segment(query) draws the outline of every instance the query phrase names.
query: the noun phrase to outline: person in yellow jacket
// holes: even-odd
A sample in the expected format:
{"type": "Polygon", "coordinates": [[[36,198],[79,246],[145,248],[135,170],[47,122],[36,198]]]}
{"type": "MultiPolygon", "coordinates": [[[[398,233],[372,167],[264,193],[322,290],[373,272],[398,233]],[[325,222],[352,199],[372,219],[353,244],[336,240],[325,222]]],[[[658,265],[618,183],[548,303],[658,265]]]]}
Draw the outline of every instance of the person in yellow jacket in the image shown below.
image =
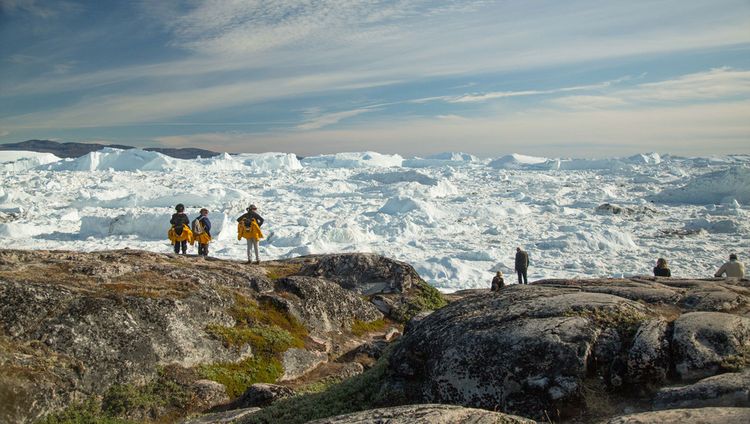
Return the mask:
{"type": "Polygon", "coordinates": [[[263,224],[264,220],[257,212],[257,207],[254,205],[250,205],[247,209],[247,213],[243,214],[237,219],[238,225],[238,241],[243,238],[247,239],[247,253],[248,263],[252,262],[251,247],[254,249],[256,261],[255,260],[256,265],[260,262],[259,257],[259,240],[264,237],[260,229],[263,224]]]}
{"type": "Polygon", "coordinates": [[[175,208],[176,209],[176,213],[172,215],[170,221],[171,227],[168,232],[168,237],[173,245],[175,254],[179,254],[180,250],[184,256],[187,250],[187,243],[193,244],[193,234],[188,226],[190,222],[187,216],[184,212],[185,208],[183,204],[177,204],[175,208]]]}
{"type": "Polygon", "coordinates": [[[192,229],[194,240],[198,242],[198,255],[206,257],[208,254],[208,245],[211,240],[211,223],[208,217],[208,209],[202,208],[200,211],[200,215],[192,221],[192,229]]]}

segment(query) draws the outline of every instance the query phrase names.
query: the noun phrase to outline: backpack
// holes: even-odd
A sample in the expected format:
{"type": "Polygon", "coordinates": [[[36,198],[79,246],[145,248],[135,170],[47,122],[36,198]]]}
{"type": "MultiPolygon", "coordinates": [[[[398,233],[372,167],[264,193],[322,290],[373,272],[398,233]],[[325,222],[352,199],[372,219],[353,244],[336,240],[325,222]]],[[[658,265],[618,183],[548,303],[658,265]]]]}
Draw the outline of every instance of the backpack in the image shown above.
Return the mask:
{"type": "Polygon", "coordinates": [[[196,235],[204,233],[204,226],[200,217],[196,218],[192,221],[192,233],[196,235]]]}

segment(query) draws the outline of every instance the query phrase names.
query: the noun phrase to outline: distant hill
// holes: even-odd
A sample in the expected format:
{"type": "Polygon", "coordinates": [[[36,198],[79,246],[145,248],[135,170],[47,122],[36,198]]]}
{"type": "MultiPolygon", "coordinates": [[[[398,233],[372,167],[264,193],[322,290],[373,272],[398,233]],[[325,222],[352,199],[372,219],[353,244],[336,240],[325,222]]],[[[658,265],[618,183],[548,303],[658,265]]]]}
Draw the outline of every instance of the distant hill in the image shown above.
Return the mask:
{"type": "MultiPolygon", "coordinates": [[[[28,140],[23,142],[4,144],[0,144],[0,150],[15,150],[51,153],[62,158],[74,158],[86,155],[91,152],[100,150],[106,147],[122,149],[131,149],[136,148],[132,146],[113,144],[108,145],[91,143],[83,143],[71,142],[61,143],[49,140],[28,140]]],[[[144,150],[157,152],[169,156],[181,159],[193,159],[197,157],[211,157],[219,155],[220,153],[208,150],[196,148],[145,148],[144,150]]]]}

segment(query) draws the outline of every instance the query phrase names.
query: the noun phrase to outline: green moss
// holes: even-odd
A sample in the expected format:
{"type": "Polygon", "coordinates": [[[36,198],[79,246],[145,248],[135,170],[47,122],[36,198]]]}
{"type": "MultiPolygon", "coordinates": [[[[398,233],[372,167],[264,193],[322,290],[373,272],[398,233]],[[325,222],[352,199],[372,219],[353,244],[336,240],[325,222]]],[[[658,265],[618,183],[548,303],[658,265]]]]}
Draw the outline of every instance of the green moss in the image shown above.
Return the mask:
{"type": "Polygon", "coordinates": [[[230,396],[239,396],[252,384],[263,382],[275,382],[284,372],[280,361],[281,355],[291,347],[303,348],[308,334],[306,328],[293,317],[270,302],[259,302],[244,296],[237,294],[233,305],[229,312],[235,320],[235,327],[226,327],[214,324],[207,326],[206,331],[214,337],[220,340],[228,347],[241,347],[247,345],[251,345],[254,356],[239,362],[223,362],[198,366],[198,371],[202,377],[216,381],[225,385],[230,396]]]}
{"type": "Polygon", "coordinates": [[[281,400],[248,417],[245,423],[286,423],[291,424],[302,423],[312,420],[400,403],[400,399],[383,387],[388,364],[389,351],[383,355],[375,366],[364,373],[328,387],[317,387],[324,390],[318,393],[305,394],[281,400]]]}
{"type": "Polygon", "coordinates": [[[198,372],[203,377],[224,384],[230,397],[236,397],[242,394],[247,388],[253,384],[261,382],[271,383],[276,381],[283,373],[283,368],[280,361],[276,357],[260,356],[256,356],[239,362],[225,362],[202,365],[198,366],[198,372]]]}
{"type": "Polygon", "coordinates": [[[126,420],[110,416],[101,410],[100,403],[95,398],[91,398],[83,402],[71,404],[65,410],[54,413],[36,422],[38,424],[135,424],[135,421],[126,420]]]}
{"type": "Polygon", "coordinates": [[[416,315],[423,311],[435,310],[441,308],[448,303],[439,291],[425,282],[419,281],[413,285],[413,286],[404,303],[395,309],[392,315],[398,320],[402,322],[406,322],[416,315]]]}
{"type": "Polygon", "coordinates": [[[266,272],[266,275],[269,279],[274,280],[294,275],[298,273],[302,267],[302,264],[271,264],[267,265],[263,265],[266,272]]]}
{"type": "Polygon", "coordinates": [[[383,319],[379,319],[374,321],[367,322],[355,319],[351,327],[351,332],[357,336],[361,336],[367,333],[384,330],[383,329],[387,326],[387,322],[383,319]]]}

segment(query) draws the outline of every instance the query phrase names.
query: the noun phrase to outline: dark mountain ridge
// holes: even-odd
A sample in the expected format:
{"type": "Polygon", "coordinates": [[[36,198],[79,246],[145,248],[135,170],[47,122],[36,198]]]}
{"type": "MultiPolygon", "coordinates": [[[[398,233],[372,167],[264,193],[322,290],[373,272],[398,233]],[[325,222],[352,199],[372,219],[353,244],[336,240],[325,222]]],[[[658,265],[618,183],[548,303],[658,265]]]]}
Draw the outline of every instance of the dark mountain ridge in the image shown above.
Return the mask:
{"type": "MultiPolygon", "coordinates": [[[[23,142],[3,144],[0,144],[0,150],[15,150],[30,151],[46,153],[51,153],[61,158],[74,158],[86,155],[91,152],[101,150],[105,148],[132,149],[136,147],[132,146],[114,144],[104,145],[106,144],[68,142],[62,143],[49,140],[28,140],[23,142]]],[[[150,147],[143,150],[156,152],[179,159],[193,159],[199,157],[211,157],[219,155],[220,153],[208,150],[197,148],[162,148],[150,147]]]]}

